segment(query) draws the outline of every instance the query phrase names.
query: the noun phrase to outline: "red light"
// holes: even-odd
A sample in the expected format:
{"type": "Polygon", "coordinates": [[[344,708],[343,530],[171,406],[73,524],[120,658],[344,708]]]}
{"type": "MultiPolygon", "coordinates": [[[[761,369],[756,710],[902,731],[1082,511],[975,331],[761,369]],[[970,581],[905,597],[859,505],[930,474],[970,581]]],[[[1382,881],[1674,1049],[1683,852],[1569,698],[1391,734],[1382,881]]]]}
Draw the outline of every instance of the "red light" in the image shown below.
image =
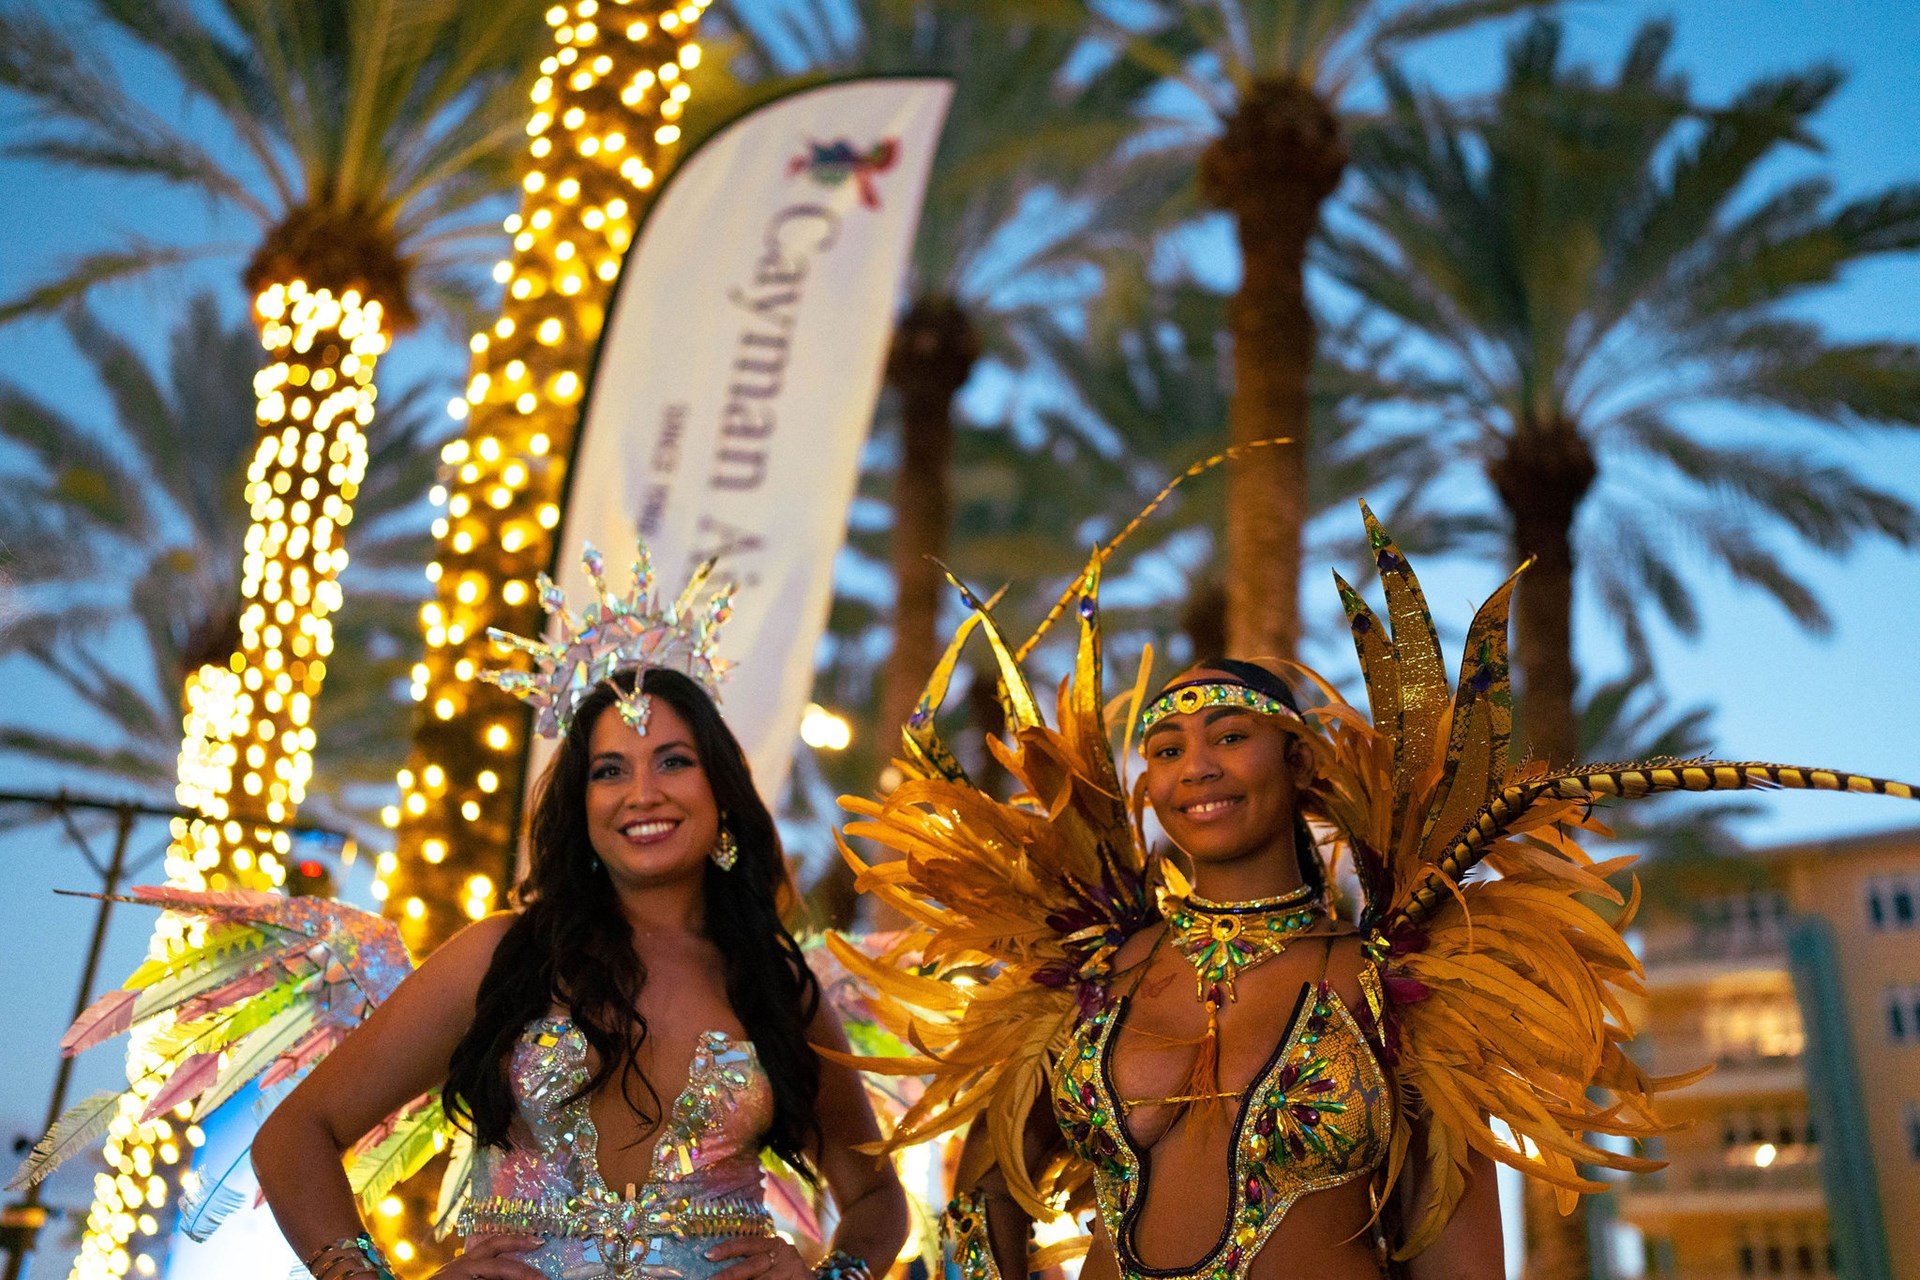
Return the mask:
{"type": "Polygon", "coordinates": [[[321,862],[311,859],[301,861],[298,867],[299,874],[303,877],[309,879],[317,879],[325,875],[325,867],[321,862]]]}

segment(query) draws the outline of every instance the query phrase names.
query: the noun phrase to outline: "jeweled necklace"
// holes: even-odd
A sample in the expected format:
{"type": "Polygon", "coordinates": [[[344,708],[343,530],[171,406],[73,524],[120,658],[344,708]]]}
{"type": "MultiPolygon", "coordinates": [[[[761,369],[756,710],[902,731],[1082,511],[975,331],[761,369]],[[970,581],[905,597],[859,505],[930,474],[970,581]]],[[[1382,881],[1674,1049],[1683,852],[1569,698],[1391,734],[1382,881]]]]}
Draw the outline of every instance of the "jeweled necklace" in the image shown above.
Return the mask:
{"type": "Polygon", "coordinates": [[[1236,998],[1235,983],[1239,974],[1283,954],[1294,938],[1306,931],[1318,917],[1319,907],[1311,887],[1305,885],[1281,896],[1242,902],[1225,903],[1209,901],[1192,894],[1168,897],[1162,906],[1171,931],[1177,936],[1179,949],[1196,971],[1199,998],[1213,1009],[1236,998]]]}

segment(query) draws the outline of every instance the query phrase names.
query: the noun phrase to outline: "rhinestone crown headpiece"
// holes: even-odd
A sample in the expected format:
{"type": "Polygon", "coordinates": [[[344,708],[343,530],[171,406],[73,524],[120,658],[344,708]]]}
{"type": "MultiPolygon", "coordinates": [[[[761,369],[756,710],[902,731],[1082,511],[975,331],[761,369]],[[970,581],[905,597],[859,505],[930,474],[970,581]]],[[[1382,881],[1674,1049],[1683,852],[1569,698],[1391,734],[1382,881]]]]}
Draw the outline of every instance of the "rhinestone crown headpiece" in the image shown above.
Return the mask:
{"type": "MultiPolygon", "coordinates": [[[[604,580],[604,557],[591,544],[583,545],[582,560],[596,595],[577,615],[567,610],[565,592],[543,573],[537,581],[541,606],[559,623],[554,640],[531,639],[490,627],[488,634],[496,643],[531,656],[533,670],[493,669],[482,671],[479,678],[518,697],[535,708],[535,733],[556,739],[565,733],[580,702],[601,682],[621,670],[655,668],[677,671],[695,681],[717,702],[719,682],[731,665],[713,654],[718,630],[730,614],[735,584],[727,583],[701,603],[700,596],[715,563],[710,559],[697,568],[675,600],[663,608],[657,603],[651,558],[644,543],[637,543],[629,592],[616,596],[604,580]]],[[[622,719],[644,736],[650,713],[650,701],[637,684],[632,692],[619,694],[616,705],[622,719]]]]}

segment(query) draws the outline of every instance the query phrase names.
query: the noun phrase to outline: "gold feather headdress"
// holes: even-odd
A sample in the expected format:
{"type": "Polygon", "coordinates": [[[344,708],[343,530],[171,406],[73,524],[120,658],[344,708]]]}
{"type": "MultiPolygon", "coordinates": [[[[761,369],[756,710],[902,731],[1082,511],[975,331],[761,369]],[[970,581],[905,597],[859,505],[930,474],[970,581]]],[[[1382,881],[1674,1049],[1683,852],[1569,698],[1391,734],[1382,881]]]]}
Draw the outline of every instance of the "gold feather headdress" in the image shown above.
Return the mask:
{"type": "MultiPolygon", "coordinates": [[[[1296,686],[1318,689],[1323,702],[1302,712],[1317,745],[1318,775],[1304,803],[1326,836],[1328,858],[1352,857],[1366,899],[1359,923],[1386,994],[1377,1029],[1403,1105],[1423,1119],[1429,1197],[1412,1218],[1399,1254],[1411,1257],[1437,1238],[1461,1196],[1473,1150],[1552,1184],[1567,1209],[1580,1194],[1605,1188],[1580,1166],[1646,1171],[1660,1164],[1601,1145],[1596,1134],[1640,1139],[1663,1131],[1654,1096],[1698,1077],[1648,1078],[1623,1050],[1633,1034],[1624,1001],[1641,990],[1641,967],[1622,936],[1638,905],[1637,881],[1623,894],[1609,882],[1632,858],[1595,863],[1574,840],[1576,832],[1602,833],[1594,802],[1671,792],[1785,787],[1916,796],[1908,784],[1791,766],[1699,760],[1597,765],[1562,771],[1509,763],[1512,711],[1507,652],[1508,607],[1518,572],[1480,608],[1469,630],[1458,683],[1450,682],[1420,586],[1406,560],[1363,504],[1373,558],[1386,592],[1388,628],[1336,573],[1373,710],[1369,720],[1308,668],[1292,666],[1296,686]]],[[[971,609],[904,732],[906,782],[880,799],[846,797],[847,835],[869,839],[900,856],[870,865],[841,841],[860,888],[905,915],[911,926],[879,957],[830,938],[835,954],[879,991],[876,1015],[920,1056],[857,1061],[866,1070],[931,1078],[885,1144],[896,1150],[981,1119],[1012,1193],[1041,1220],[1076,1202],[1090,1172],[1069,1158],[1030,1170],[1022,1157],[1024,1127],[1078,1015],[1100,998],[1106,962],[1127,936],[1157,919],[1137,799],[1131,806],[1108,725],[1137,723],[1150,652],[1119,717],[1103,706],[1097,593],[1102,552],[1061,603],[1078,605],[1080,648],[1049,728],[1020,666],[1027,650],[1006,645],[988,606],[961,587],[971,609]],[[995,657],[1008,733],[987,746],[1022,789],[1005,803],[972,786],[932,724],[964,643],[978,630],[995,657]]],[[[1398,1179],[1411,1149],[1408,1126],[1397,1126],[1387,1176],[1398,1179]]]]}

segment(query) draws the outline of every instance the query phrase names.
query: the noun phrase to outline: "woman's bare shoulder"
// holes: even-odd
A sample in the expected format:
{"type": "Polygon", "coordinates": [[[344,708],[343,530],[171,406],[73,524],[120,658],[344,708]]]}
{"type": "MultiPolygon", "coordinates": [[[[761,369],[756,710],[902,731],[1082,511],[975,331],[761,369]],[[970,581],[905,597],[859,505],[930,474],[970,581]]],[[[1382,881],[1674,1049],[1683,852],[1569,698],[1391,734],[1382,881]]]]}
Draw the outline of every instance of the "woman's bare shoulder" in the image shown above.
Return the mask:
{"type": "Polygon", "coordinates": [[[1349,1003],[1361,994],[1360,975],[1371,963],[1364,946],[1365,936],[1350,924],[1338,920],[1325,922],[1307,936],[1319,938],[1326,949],[1325,981],[1349,1003]]]}
{"type": "Polygon", "coordinates": [[[1118,976],[1136,968],[1151,956],[1156,946],[1165,934],[1167,927],[1163,921],[1156,920],[1135,932],[1126,939],[1109,959],[1107,967],[1111,975],[1118,976]]]}
{"type": "Polygon", "coordinates": [[[518,911],[502,911],[484,917],[466,926],[433,951],[420,966],[421,972],[444,976],[444,981],[464,979],[476,985],[491,964],[495,953],[509,931],[522,916],[518,911]]]}

